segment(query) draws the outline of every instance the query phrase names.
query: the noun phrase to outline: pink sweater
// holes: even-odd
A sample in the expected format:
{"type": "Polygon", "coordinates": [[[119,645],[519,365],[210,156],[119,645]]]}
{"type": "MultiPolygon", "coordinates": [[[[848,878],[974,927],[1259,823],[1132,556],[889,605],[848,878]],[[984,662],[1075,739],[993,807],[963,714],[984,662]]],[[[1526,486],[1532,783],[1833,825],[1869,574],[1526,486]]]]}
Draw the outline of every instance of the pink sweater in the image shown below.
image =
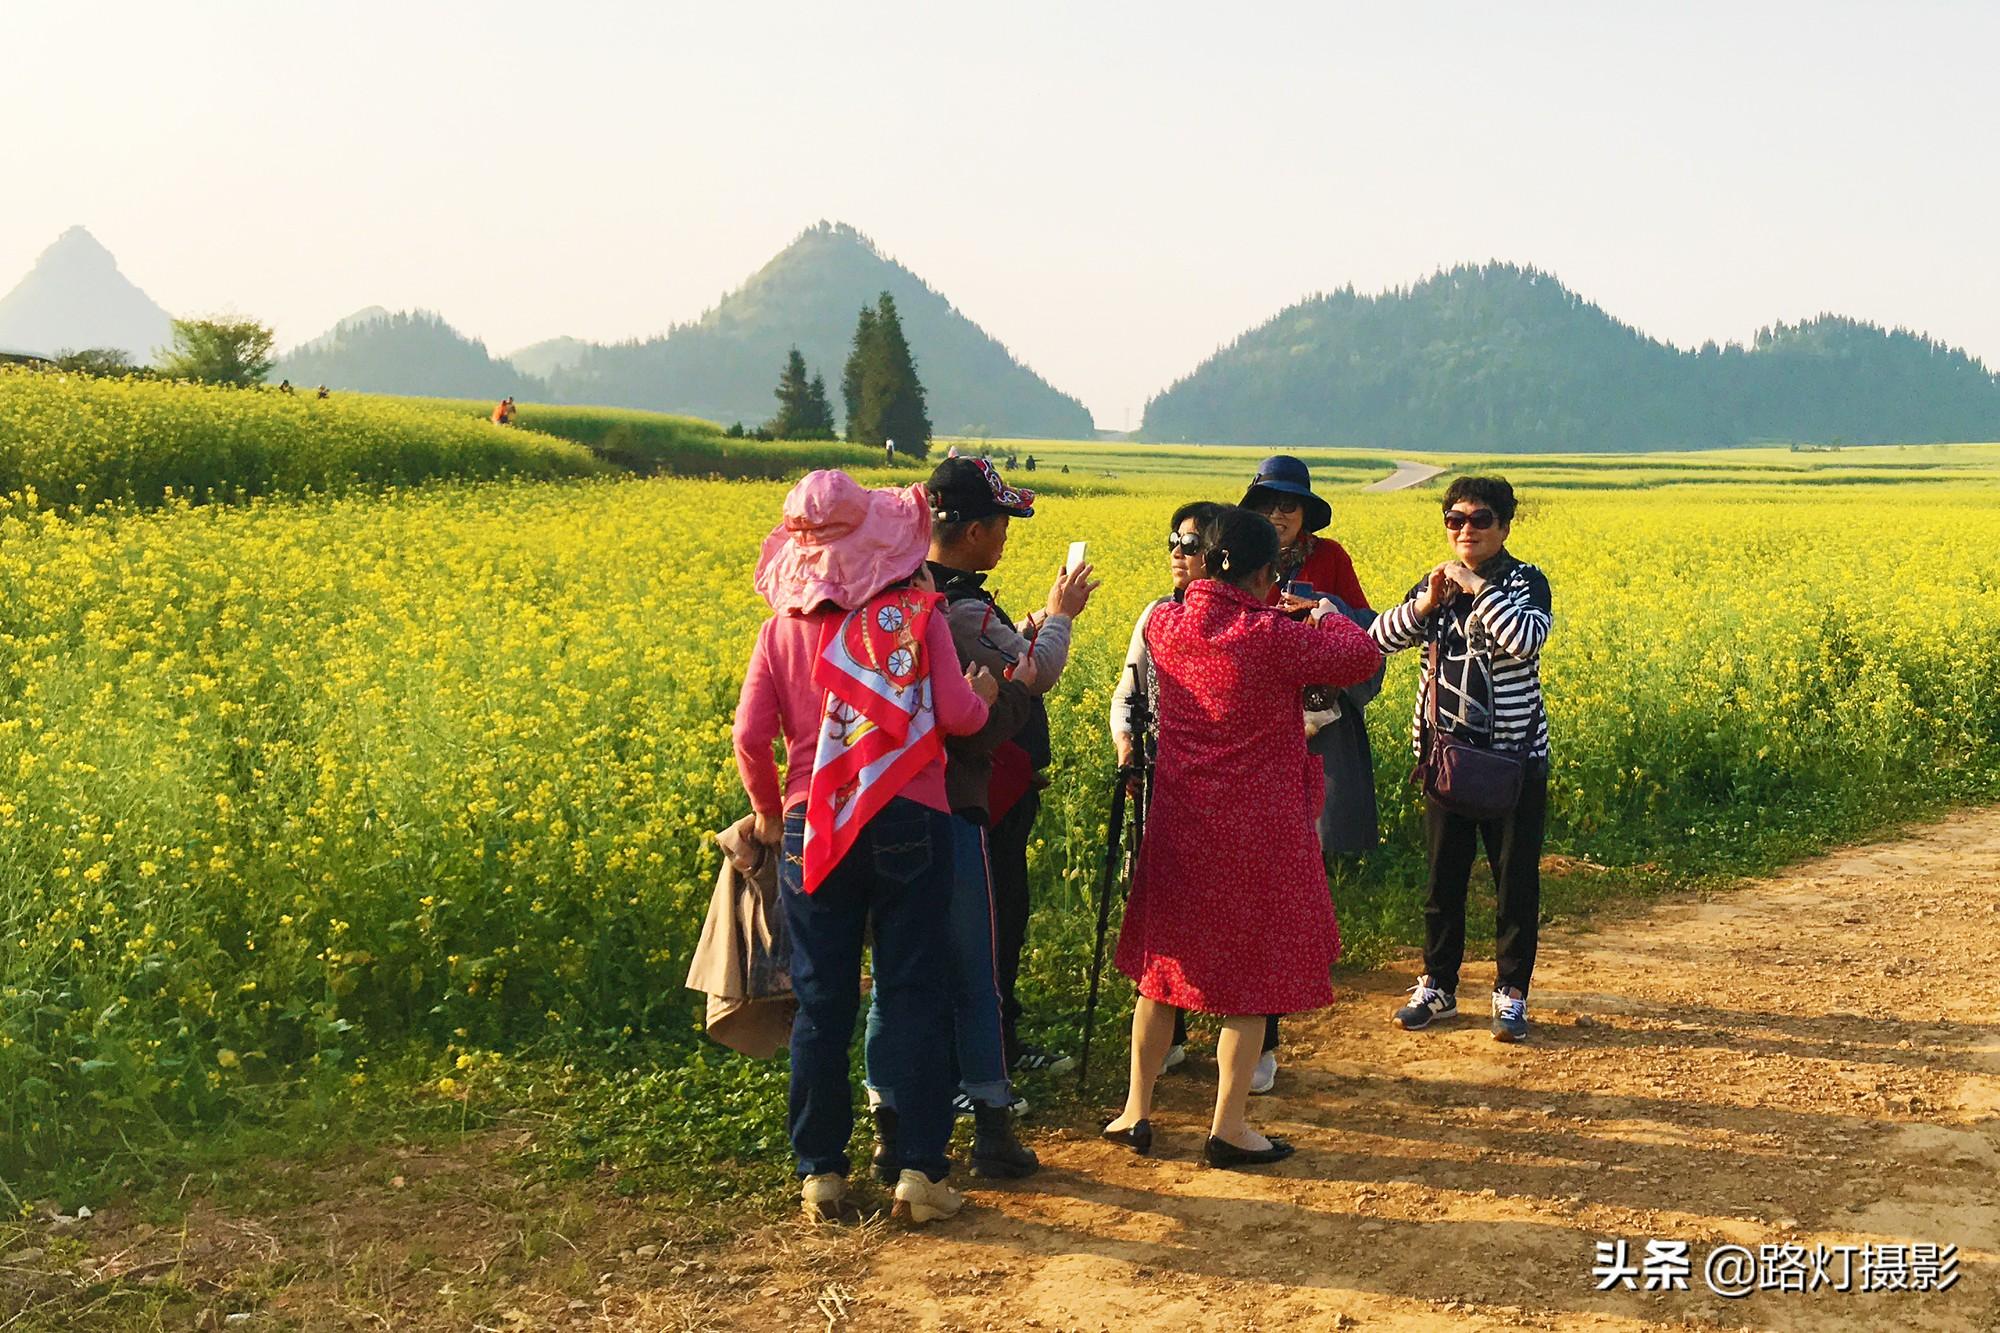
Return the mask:
{"type": "MultiPolygon", "coordinates": [[[[812,666],[826,618],[844,613],[821,611],[802,616],[776,615],[761,627],[741,691],[733,728],[735,753],[742,780],[755,811],[772,815],[806,802],[825,693],[812,682],[812,666]],[[772,740],[783,733],[788,755],[782,792],[772,752],[772,740]]],[[[925,648],[932,666],[932,697],[938,726],[945,735],[967,735],[984,726],[989,710],[962,675],[943,608],[926,622],[925,648]]],[[[897,794],[940,810],[949,810],[945,785],[945,757],[940,753],[897,794]]]]}

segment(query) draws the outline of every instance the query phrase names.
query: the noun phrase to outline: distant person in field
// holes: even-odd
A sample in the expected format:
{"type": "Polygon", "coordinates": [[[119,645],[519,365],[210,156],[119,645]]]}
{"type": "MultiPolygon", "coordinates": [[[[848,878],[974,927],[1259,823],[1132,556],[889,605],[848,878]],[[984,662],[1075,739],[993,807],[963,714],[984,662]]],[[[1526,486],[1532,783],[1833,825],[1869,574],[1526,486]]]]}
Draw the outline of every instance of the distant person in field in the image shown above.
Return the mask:
{"type": "Polygon", "coordinates": [[[317,387],[316,398],[322,400],[329,398],[330,394],[328,388],[324,383],[317,387]]]}
{"type": "Polygon", "coordinates": [[[783,521],[764,542],[754,582],[774,613],[759,630],[732,727],[737,762],[760,842],[781,848],[779,891],[791,944],[791,979],[799,1007],[792,1031],[788,1123],[807,1218],[839,1221],[853,1211],[846,1198],[853,1105],[849,1051],[858,1014],[863,946],[872,939],[873,994],[885,1028],[872,1058],[900,1113],[894,1215],[917,1224],[954,1215],[964,1200],[946,1183],[952,1114],[946,1027],[952,959],[947,942],[953,870],[951,822],[945,784],[944,736],[975,733],[986,721],[998,682],[982,668],[960,673],[949,627],[925,565],[932,520],[924,487],[868,491],[840,471],[814,471],[787,494],[783,521]],[[781,736],[788,756],[782,783],[771,748],[781,736]]]}
{"type": "Polygon", "coordinates": [[[953,457],[937,465],[928,484],[935,526],[929,559],[938,590],[946,596],[953,637],[963,661],[1013,679],[1021,662],[1030,663],[1030,717],[1013,738],[994,752],[988,790],[991,825],[987,832],[993,912],[996,981],[1001,1003],[1002,1041],[1009,1073],[1062,1073],[1075,1065],[1072,1057],[1023,1040],[1020,1031],[1023,1008],[1015,992],[1030,915],[1027,852],[1052,756],[1045,695],[1057,685],[1068,660],[1074,618],[1083,612],[1097,586],[1089,564],[1056,575],[1043,607],[1018,623],[999,607],[985,580],[1004,555],[1011,521],[1034,517],[1033,492],[1010,487],[988,461],[953,457]]]}
{"type": "Polygon", "coordinates": [[[288,379],[283,379],[278,387],[278,392],[288,396],[293,395],[294,391],[293,387],[288,379]]]}
{"type": "Polygon", "coordinates": [[[516,411],[514,400],[509,396],[502,399],[494,408],[491,419],[495,424],[510,425],[514,418],[516,411]]]}
{"type": "Polygon", "coordinates": [[[1037,460],[1031,453],[1025,460],[1025,470],[1029,472],[1033,472],[1037,470],[1037,460]]]}
{"type": "Polygon", "coordinates": [[[1322,780],[1319,763],[1308,755],[1300,695],[1309,684],[1343,686],[1366,679],[1381,667],[1381,653],[1364,633],[1324,598],[1298,623],[1269,603],[1281,556],[1277,533],[1266,517],[1229,506],[1201,533],[1201,576],[1190,581],[1179,602],[1157,605],[1142,632],[1157,686],[1157,761],[1150,808],[1115,960],[1140,993],[1132,1024],[1130,1079],[1125,1107],[1103,1130],[1104,1136],[1145,1155],[1152,1147],[1151,1109],[1155,1083],[1170,1049],[1175,1007],[1223,1016],[1218,1089],[1203,1158],[1216,1167],[1256,1166],[1283,1160],[1293,1149],[1248,1127],[1245,1112],[1268,1015],[1322,1008],[1332,1002],[1329,968],[1339,955],[1339,933],[1314,831],[1322,780]]]}
{"type": "Polygon", "coordinates": [[[885,440],[885,464],[891,466],[895,464],[896,452],[893,439],[885,440]]]}
{"type": "Polygon", "coordinates": [[[1392,1020],[1408,1031],[1458,1013],[1456,994],[1464,951],[1467,885],[1478,848],[1483,843],[1497,890],[1497,977],[1491,1000],[1491,1032],[1500,1041],[1521,1041],[1529,1034],[1525,1005],[1537,952],[1540,887],[1539,865],[1546,823],[1549,735],[1538,664],[1553,622],[1550,586],[1542,572],[1505,549],[1518,501],[1505,478],[1476,476],[1454,479],[1443,497],[1443,523],[1452,558],[1436,566],[1396,605],[1376,620],[1369,632],[1385,653],[1423,647],[1428,655],[1414,713],[1413,742],[1420,762],[1425,755],[1433,699],[1441,728],[1490,748],[1513,752],[1524,760],[1518,801],[1504,817],[1467,819],[1427,795],[1425,821],[1429,874],[1425,912],[1424,973],[1392,1020]]]}

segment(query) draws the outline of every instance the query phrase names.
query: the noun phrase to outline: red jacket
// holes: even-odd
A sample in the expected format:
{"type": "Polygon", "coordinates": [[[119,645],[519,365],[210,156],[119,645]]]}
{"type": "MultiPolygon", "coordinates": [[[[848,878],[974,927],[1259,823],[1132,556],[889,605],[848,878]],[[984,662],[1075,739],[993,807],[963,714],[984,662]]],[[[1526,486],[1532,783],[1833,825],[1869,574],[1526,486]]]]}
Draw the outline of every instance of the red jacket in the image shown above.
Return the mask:
{"type": "MultiPolygon", "coordinates": [[[[1271,604],[1277,604],[1285,582],[1302,581],[1309,582],[1318,593],[1334,595],[1353,609],[1372,609],[1358,581],[1351,558],[1338,542],[1323,536],[1312,536],[1307,539],[1309,544],[1305,561],[1293,572],[1286,573],[1269,598],[1271,604]]],[[[1286,568],[1281,556],[1281,572],[1286,568]]]]}

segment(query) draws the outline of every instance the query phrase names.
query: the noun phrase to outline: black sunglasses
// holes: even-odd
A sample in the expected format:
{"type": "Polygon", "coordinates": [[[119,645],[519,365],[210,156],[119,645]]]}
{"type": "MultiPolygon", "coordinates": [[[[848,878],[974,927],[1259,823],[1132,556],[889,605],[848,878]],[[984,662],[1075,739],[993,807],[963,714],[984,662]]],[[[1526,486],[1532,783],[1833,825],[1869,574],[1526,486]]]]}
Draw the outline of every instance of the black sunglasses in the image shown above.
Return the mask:
{"type": "Polygon", "coordinates": [[[1167,538],[1167,549],[1172,553],[1192,556],[1200,552],[1202,543],[1200,533],[1170,533],[1167,538]]]}
{"type": "Polygon", "coordinates": [[[1449,531],[1457,532],[1469,524],[1476,530],[1484,531],[1493,527],[1497,521],[1497,516],[1491,509],[1479,509],[1469,514],[1455,510],[1445,511],[1443,518],[1444,524],[1449,531]]]}

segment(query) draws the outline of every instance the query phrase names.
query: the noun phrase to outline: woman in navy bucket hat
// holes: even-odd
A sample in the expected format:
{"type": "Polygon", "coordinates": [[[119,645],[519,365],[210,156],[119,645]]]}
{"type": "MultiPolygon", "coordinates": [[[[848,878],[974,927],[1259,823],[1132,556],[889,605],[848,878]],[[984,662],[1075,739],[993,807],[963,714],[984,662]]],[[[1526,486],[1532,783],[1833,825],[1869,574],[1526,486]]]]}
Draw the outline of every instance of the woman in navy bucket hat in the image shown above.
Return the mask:
{"type": "MultiPolygon", "coordinates": [[[[1280,571],[1283,582],[1302,581],[1312,584],[1316,592],[1337,597],[1351,610],[1369,607],[1347,552],[1334,540],[1316,535],[1331,522],[1331,506],[1312,491],[1309,468],[1299,457],[1278,454],[1263,460],[1240,504],[1267,516],[1277,528],[1281,546],[1280,571]]],[[[1282,585],[1273,602],[1281,601],[1282,585]]]]}
{"type": "MultiPolygon", "coordinates": [[[[1323,597],[1333,598],[1342,614],[1365,629],[1375,618],[1349,556],[1340,543],[1319,533],[1331,523],[1331,505],[1313,492],[1308,464],[1293,455],[1266,457],[1244,495],[1241,506],[1266,515],[1277,530],[1280,539],[1279,582],[1270,599],[1290,613],[1308,610],[1323,597]],[[1284,590],[1294,581],[1312,585],[1311,597],[1294,597],[1284,590]]],[[[1345,690],[1308,689],[1304,703],[1315,726],[1307,751],[1322,761],[1326,793],[1316,828],[1330,870],[1336,858],[1371,851],[1378,843],[1378,816],[1374,789],[1372,755],[1362,710],[1380,689],[1381,671],[1369,681],[1345,690]]],[[[1252,1080],[1252,1092],[1269,1092],[1275,1077],[1278,1028],[1275,1016],[1267,1023],[1264,1054],[1252,1080]]]]}

